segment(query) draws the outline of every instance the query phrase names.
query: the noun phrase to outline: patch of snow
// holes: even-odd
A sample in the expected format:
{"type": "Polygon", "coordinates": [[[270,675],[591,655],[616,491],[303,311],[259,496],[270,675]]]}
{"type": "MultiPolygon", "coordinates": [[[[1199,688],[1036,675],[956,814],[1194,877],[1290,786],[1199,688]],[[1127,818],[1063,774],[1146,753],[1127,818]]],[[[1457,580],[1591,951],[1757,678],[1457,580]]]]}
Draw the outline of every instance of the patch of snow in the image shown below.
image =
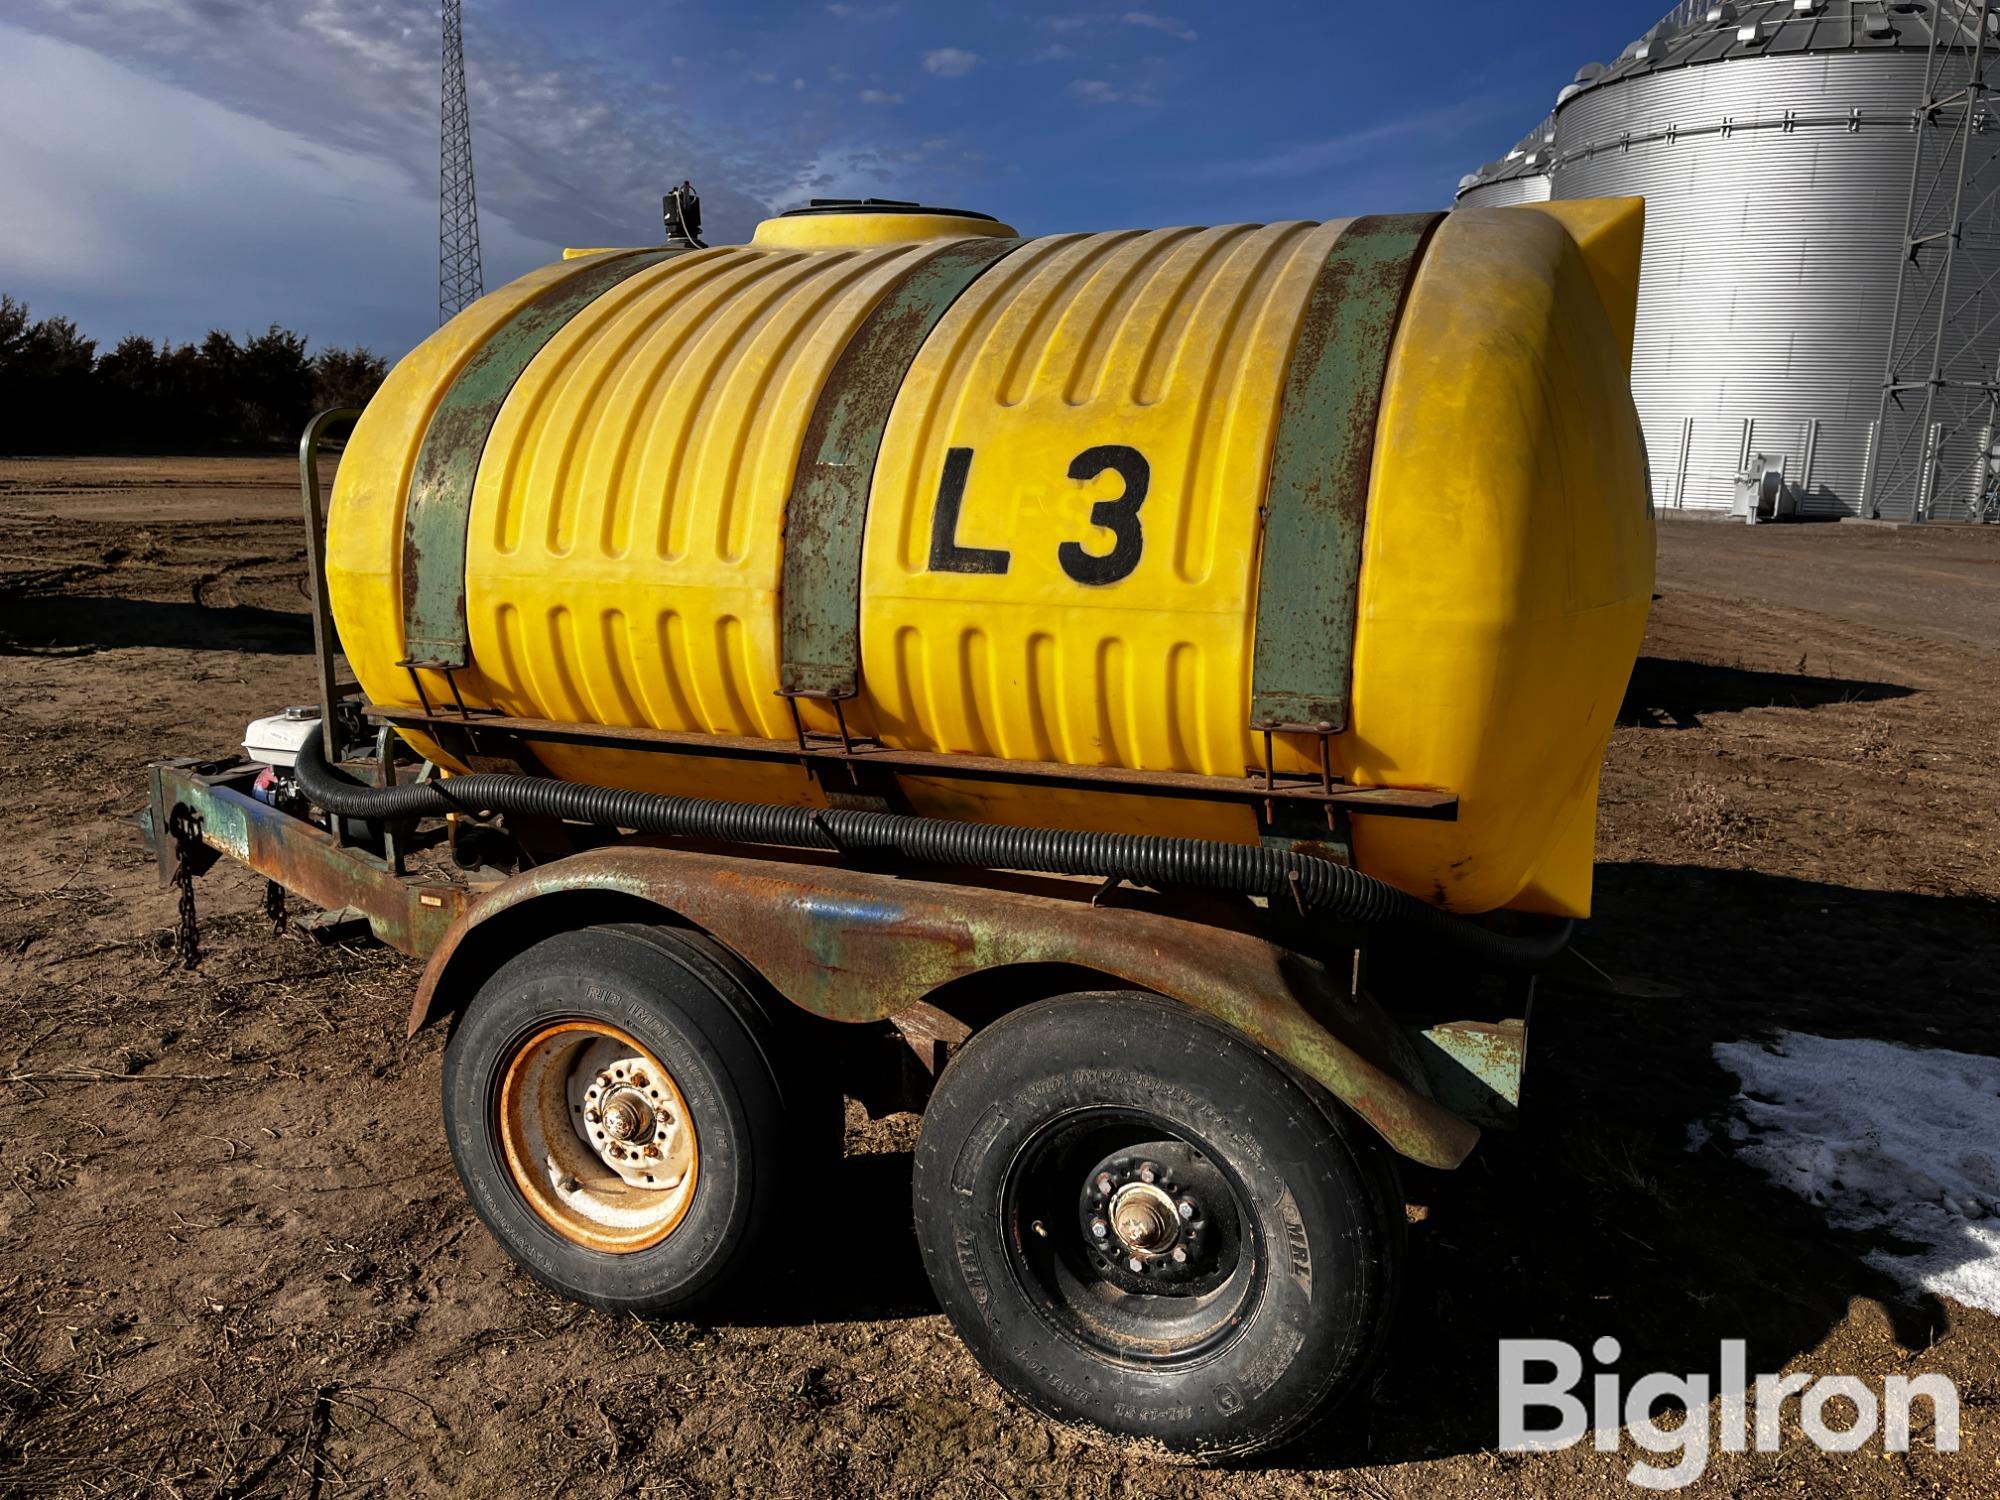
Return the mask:
{"type": "Polygon", "coordinates": [[[1910,1286],[2000,1315],[2000,1058],[1862,1039],[1835,1039],[1784,1031],[1768,1042],[1745,1041],[1715,1044],[1714,1057],[1743,1083],[1725,1132],[1736,1155],[1824,1211],[1838,1228],[1890,1232],[1921,1249],[1912,1254],[1872,1253],[1869,1262],[1910,1286]]]}

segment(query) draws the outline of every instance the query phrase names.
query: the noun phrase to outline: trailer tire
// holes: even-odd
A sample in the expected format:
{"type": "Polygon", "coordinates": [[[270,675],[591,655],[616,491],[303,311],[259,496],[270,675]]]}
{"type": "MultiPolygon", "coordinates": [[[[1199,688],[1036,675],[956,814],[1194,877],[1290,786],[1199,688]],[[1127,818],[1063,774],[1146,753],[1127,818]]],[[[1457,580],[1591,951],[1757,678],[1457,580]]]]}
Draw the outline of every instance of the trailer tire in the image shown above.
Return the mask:
{"type": "Polygon", "coordinates": [[[732,956],[699,934],[631,924],[585,928],[546,938],[505,963],[475,993],[445,1048],[443,1102],[450,1151],[477,1216],[530,1276],[561,1295],[607,1311],[682,1315],[718,1301],[752,1268],[808,1153],[839,1154],[838,1097],[834,1096],[830,1143],[827,1100],[803,1084],[778,1021],[732,956]]]}
{"type": "Polygon", "coordinates": [[[946,1068],[925,1114],[914,1163],[915,1222],[926,1269],[945,1312],[985,1369],[1026,1404],[1046,1416],[1205,1455],[1252,1454],[1284,1443],[1367,1381],[1384,1347],[1398,1287],[1404,1236],[1402,1201],[1387,1154],[1334,1101],[1239,1033],[1185,1006],[1142,993],[1072,994],[1023,1007],[975,1035],[946,1068]]]}

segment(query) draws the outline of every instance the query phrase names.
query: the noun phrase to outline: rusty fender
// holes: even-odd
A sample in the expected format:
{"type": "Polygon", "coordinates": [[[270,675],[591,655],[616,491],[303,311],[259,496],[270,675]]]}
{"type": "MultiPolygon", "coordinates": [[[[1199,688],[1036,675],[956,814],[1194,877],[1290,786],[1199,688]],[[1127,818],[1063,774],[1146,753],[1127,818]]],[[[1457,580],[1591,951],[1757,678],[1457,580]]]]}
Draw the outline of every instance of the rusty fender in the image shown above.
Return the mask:
{"type": "Polygon", "coordinates": [[[460,1008],[482,975],[476,963],[457,964],[470,934],[509,912],[523,917],[531,904],[593,893],[648,903],[707,933],[735,953],[793,1003],[825,1018],[853,1022],[883,1021],[952,981],[1017,965],[1065,964],[1085,967],[1209,1012],[1320,1083],[1369,1124],[1401,1155],[1424,1165],[1450,1169],[1465,1160],[1480,1130],[1432,1099],[1421,1065],[1389,1017],[1366,996],[1350,996],[1320,962],[1241,931],[1129,906],[1090,904],[1094,885],[1050,880],[1029,889],[901,877],[843,867],[628,845],[576,855],[517,875],[473,904],[432,954],[413,1001],[409,1032],[460,1008]]]}

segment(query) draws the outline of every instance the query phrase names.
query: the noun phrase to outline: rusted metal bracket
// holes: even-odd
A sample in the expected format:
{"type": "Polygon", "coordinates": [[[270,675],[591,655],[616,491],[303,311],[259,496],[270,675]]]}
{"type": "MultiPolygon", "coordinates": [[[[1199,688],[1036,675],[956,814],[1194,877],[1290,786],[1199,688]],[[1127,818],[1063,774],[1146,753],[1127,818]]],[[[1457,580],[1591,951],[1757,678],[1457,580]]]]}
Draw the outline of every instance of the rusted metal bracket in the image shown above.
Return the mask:
{"type": "Polygon", "coordinates": [[[415,680],[417,669],[462,668],[470,663],[465,574],[473,489],[488,437],[503,405],[525,369],[562,328],[600,296],[636,274],[687,251],[663,249],[615,255],[595,262],[538,294],[499,327],[457,373],[430,419],[413,471],[406,509],[402,567],[405,619],[405,665],[415,680]]]}
{"type": "Polygon", "coordinates": [[[801,763],[826,782],[822,769],[829,765],[950,779],[1011,782],[1111,793],[1252,804],[1298,804],[1317,808],[1336,807],[1355,814],[1448,820],[1456,818],[1458,799],[1455,793],[1419,788],[1355,786],[1329,780],[1277,777],[1267,771],[1235,778],[1168,772],[1150,772],[893,749],[850,735],[845,741],[801,730],[795,742],[673,732],[636,727],[583,725],[474,712],[468,719],[396,705],[370,704],[363,711],[375,720],[430,733],[506,734],[527,740],[731,759],[801,763]]]}
{"type": "Polygon", "coordinates": [[[991,238],[950,242],[917,260],[872,310],[835,360],[807,425],[794,484],[785,509],[781,586],[781,690],[786,694],[836,702],[856,694],[859,674],[859,600],[863,530],[877,457],[898,393],[925,340],[950,306],[970,284],[1021,243],[1014,239],[991,238]]]}
{"type": "Polygon", "coordinates": [[[1315,804],[1300,801],[1267,799],[1257,809],[1260,841],[1267,847],[1303,854],[1352,865],[1352,829],[1349,809],[1332,801],[1315,804]]]}
{"type": "Polygon", "coordinates": [[[917,1063],[933,1079],[941,1073],[952,1052],[970,1037],[972,1027],[945,1011],[926,1002],[918,1001],[895,1013],[890,1020],[911,1050],[917,1063]]]}
{"type": "Polygon", "coordinates": [[[1517,1122],[1525,1066],[1528,1019],[1525,1015],[1491,1022],[1466,1020],[1437,1023],[1414,1033],[1416,1044],[1438,1099],[1455,1113],[1478,1124],[1507,1128],[1517,1122]]]}
{"type": "Polygon", "coordinates": [[[1360,561],[1378,414],[1390,354],[1405,296],[1440,214],[1358,217],[1337,238],[1309,294],[1282,393],[1263,517],[1250,721],[1268,739],[1272,732],[1334,735],[1347,727],[1360,561]]]}

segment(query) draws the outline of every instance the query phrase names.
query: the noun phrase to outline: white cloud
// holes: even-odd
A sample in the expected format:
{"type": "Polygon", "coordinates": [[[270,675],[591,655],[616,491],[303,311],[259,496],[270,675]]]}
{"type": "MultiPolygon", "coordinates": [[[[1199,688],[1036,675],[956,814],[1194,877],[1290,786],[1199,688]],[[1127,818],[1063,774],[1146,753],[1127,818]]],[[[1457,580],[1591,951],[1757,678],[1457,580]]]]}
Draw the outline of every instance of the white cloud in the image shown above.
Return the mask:
{"type": "MultiPolygon", "coordinates": [[[[744,234],[766,213],[769,194],[789,179],[816,144],[800,132],[795,140],[764,127],[761,135],[683,116],[676,91],[664,82],[635,82],[629,72],[582,56],[560,55],[476,15],[468,17],[468,77],[482,228],[504,218],[544,254],[565,244],[635,243],[654,236],[661,181],[685,176],[704,183],[705,217],[717,240],[744,234]]],[[[311,141],[371,156],[403,172],[414,191],[435,195],[438,79],[436,9],[424,0],[315,0],[280,7],[253,0],[38,0],[23,18],[36,29],[101,54],[149,76],[311,141]]]]}
{"type": "Polygon", "coordinates": [[[962,77],[970,73],[979,61],[978,55],[958,47],[946,47],[928,51],[923,54],[923,67],[930,73],[937,76],[951,78],[962,77]]]}
{"type": "MultiPolygon", "coordinates": [[[[0,258],[9,291],[44,312],[73,314],[103,344],[132,331],[185,343],[218,325],[240,333],[278,320],[324,343],[365,341],[393,357],[435,321],[435,179],[421,189],[395,166],[371,155],[313,141],[140,74],[88,50],[0,24],[0,230],[0,258]]],[[[547,256],[499,219],[483,225],[487,264],[522,269],[547,256]]]]}
{"type": "Polygon", "coordinates": [[[894,156],[872,149],[860,150],[830,149],[816,156],[775,199],[779,208],[800,206],[811,198],[858,198],[872,196],[910,196],[904,190],[907,176],[894,156]]]}
{"type": "Polygon", "coordinates": [[[1071,82],[1068,90],[1071,96],[1087,104],[1100,105],[1154,105],[1160,101],[1146,92],[1122,89],[1104,80],[1080,79],[1071,82]]]}
{"type": "Polygon", "coordinates": [[[1198,33],[1184,21],[1150,12],[1133,10],[1125,12],[1121,18],[1126,24],[1138,27],[1159,30],[1178,40],[1191,42],[1197,39],[1198,33]]]}
{"type": "Polygon", "coordinates": [[[1066,60],[1071,56],[1071,49],[1065,44],[1057,42],[1049,44],[1033,54],[1030,60],[1036,62],[1050,62],[1066,60]]]}
{"type": "MultiPolygon", "coordinates": [[[[0,143],[0,272],[12,293],[68,297],[89,264],[108,264],[95,302],[131,327],[180,337],[179,326],[292,320],[319,339],[406,344],[433,318],[438,178],[438,11],[428,0],[0,0],[0,113],[18,123],[0,143]],[[127,81],[74,84],[55,98],[26,86],[42,43],[75,48],[127,81]],[[181,165],[198,173],[198,189],[175,201],[155,192],[181,165]],[[122,109],[121,98],[145,98],[179,124],[169,129],[122,109]],[[167,246],[183,290],[175,293],[150,246],[167,246]],[[71,252],[64,279],[27,276],[71,252]],[[199,137],[200,143],[163,156],[154,145],[199,137]],[[303,299],[336,315],[287,312],[303,299]],[[273,151],[293,162],[282,175],[269,168],[273,151]],[[195,125],[202,101],[221,111],[195,125]]],[[[573,244],[647,244],[660,235],[660,191],[686,175],[702,188],[710,241],[739,240],[825,158],[863,155],[867,163],[841,172],[885,172],[905,141],[891,112],[814,114],[801,83],[792,83],[793,110],[697,111],[689,100],[727,54],[675,54],[689,66],[644,72],[617,49],[603,55],[543,45],[480,4],[466,13],[466,57],[487,286],[497,286],[573,244]]],[[[857,18],[888,14],[887,6],[855,6],[857,18]]]]}
{"type": "Polygon", "coordinates": [[[857,23],[867,23],[878,22],[896,14],[901,10],[900,4],[874,4],[832,3],[825,6],[828,13],[840,20],[857,23]]]}
{"type": "Polygon", "coordinates": [[[1041,24],[1047,29],[1062,34],[1071,34],[1094,30],[1105,25],[1121,25],[1159,31],[1178,40],[1189,42],[1197,40],[1199,33],[1189,24],[1179,18],[1141,10],[1131,10],[1118,14],[1072,14],[1044,17],[1041,24]]]}
{"type": "Polygon", "coordinates": [[[904,98],[901,94],[870,87],[861,91],[857,97],[861,103],[877,105],[902,103],[904,98]]]}
{"type": "Polygon", "coordinates": [[[1427,139],[1448,142],[1468,128],[1492,116],[1501,102],[1492,94],[1478,94],[1443,105],[1319,139],[1276,145],[1247,158],[1213,161],[1187,170],[1193,175],[1212,180],[1239,181],[1246,178],[1280,178],[1303,177],[1338,169],[1375,155],[1392,142],[1427,139]]]}

